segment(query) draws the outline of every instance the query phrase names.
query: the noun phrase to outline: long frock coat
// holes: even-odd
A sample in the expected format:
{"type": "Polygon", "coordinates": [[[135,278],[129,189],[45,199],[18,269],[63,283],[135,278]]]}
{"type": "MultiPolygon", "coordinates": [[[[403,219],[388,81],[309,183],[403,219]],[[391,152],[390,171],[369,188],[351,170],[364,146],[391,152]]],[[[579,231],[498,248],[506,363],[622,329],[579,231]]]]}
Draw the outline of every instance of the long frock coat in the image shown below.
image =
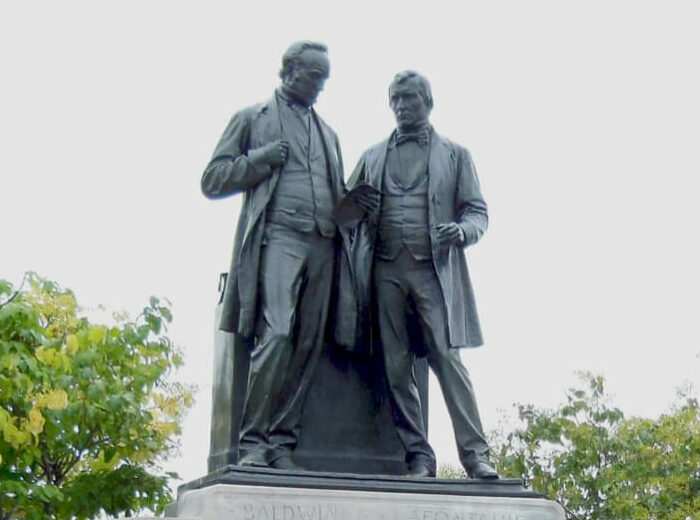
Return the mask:
{"type": "MultiPolygon", "coordinates": [[[[433,264],[442,290],[442,301],[435,304],[445,305],[451,347],[476,347],[483,343],[473,292],[463,248],[476,243],[486,230],[488,222],[487,209],[469,151],[432,131],[430,144],[428,170],[429,223],[433,264]],[[438,247],[435,227],[439,224],[456,222],[464,232],[465,242],[461,245],[438,247]]],[[[372,292],[372,271],[378,214],[373,216],[367,216],[349,230],[349,265],[340,270],[339,308],[334,337],[338,343],[363,350],[373,343],[372,292]]],[[[362,156],[348,182],[349,191],[361,183],[366,183],[381,191],[387,153],[390,138],[368,149],[362,156]]]]}

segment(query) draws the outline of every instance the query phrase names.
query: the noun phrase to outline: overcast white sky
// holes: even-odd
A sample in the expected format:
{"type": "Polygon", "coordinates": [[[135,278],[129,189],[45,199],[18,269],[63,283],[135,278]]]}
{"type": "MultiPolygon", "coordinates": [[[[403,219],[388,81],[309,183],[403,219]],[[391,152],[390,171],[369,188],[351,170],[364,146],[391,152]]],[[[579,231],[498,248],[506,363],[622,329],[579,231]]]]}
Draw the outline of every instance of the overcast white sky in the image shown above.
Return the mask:
{"type": "MultiPolygon", "coordinates": [[[[4,2],[0,3],[0,223],[0,276],[18,284],[25,270],[34,270],[75,290],[81,303],[137,312],[152,293],[170,298],[175,311],[171,337],[187,351],[182,378],[200,384],[198,403],[186,423],[182,457],[168,465],[187,481],[202,475],[206,468],[217,273],[227,270],[240,198],[212,202],[200,195],[199,177],[233,111],[267,98],[277,85],[281,54],[294,39],[317,39],[328,44],[333,71],[316,109],[339,133],[348,174],[364,148],[385,137],[394,126],[385,91],[394,72],[411,67],[431,79],[436,104],[431,118],[436,130],[471,149],[490,210],[491,226],[484,239],[467,253],[487,345],[462,355],[473,376],[486,429],[496,427],[500,411],[519,401],[553,406],[576,381],[574,370],[587,369],[604,374],[619,406],[630,414],[653,416],[667,409],[678,385],[687,380],[700,387],[698,202],[700,122],[700,6],[694,1],[369,2],[230,2],[4,2]]],[[[447,416],[434,385],[430,435],[441,463],[457,460],[447,416]]]]}

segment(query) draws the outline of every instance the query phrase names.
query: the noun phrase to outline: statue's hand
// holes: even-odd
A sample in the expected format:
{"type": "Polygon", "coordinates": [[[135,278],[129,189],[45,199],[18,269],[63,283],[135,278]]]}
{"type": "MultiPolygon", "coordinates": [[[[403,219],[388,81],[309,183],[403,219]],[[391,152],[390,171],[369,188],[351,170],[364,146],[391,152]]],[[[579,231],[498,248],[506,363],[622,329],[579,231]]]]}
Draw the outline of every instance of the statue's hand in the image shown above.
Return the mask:
{"type": "Polygon", "coordinates": [[[375,215],[378,211],[380,202],[380,192],[373,192],[365,191],[357,196],[356,200],[358,205],[367,214],[371,216],[375,215]]]}
{"type": "Polygon", "coordinates": [[[263,156],[270,166],[277,167],[285,163],[287,159],[289,151],[289,143],[285,140],[278,140],[267,144],[261,148],[263,156]]]}
{"type": "Polygon", "coordinates": [[[442,247],[454,245],[461,245],[464,241],[464,233],[457,223],[451,221],[450,223],[440,224],[436,226],[438,245],[442,247]]]}

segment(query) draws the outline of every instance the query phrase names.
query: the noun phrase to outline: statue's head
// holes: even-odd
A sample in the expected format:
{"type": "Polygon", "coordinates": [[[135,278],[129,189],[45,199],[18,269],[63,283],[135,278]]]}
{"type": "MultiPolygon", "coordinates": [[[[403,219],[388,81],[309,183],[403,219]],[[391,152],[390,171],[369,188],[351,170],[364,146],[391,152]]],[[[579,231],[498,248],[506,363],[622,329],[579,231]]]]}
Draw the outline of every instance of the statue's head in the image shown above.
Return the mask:
{"type": "Polygon", "coordinates": [[[397,73],[389,87],[389,96],[390,106],[395,115],[398,126],[403,129],[409,129],[417,127],[427,122],[433,106],[433,99],[430,85],[427,79],[417,72],[408,70],[397,73]]]}
{"type": "Polygon", "coordinates": [[[327,54],[327,48],[324,44],[310,41],[300,41],[292,44],[283,55],[282,62],[282,67],[279,73],[286,91],[295,98],[308,106],[312,105],[323,88],[330,71],[330,66],[327,54]]]}

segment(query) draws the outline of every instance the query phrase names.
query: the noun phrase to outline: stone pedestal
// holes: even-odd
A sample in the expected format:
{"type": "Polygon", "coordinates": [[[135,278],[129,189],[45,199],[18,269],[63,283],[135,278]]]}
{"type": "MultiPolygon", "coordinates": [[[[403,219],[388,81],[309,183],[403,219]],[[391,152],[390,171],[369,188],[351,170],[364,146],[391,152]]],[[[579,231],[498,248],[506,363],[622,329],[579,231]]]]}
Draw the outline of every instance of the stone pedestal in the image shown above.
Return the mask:
{"type": "Polygon", "coordinates": [[[426,479],[389,476],[374,476],[312,472],[291,472],[275,470],[230,467],[226,470],[203,478],[180,487],[178,500],[168,512],[171,517],[205,520],[565,520],[564,512],[559,505],[523,488],[519,480],[507,479],[492,481],[426,479]]]}

